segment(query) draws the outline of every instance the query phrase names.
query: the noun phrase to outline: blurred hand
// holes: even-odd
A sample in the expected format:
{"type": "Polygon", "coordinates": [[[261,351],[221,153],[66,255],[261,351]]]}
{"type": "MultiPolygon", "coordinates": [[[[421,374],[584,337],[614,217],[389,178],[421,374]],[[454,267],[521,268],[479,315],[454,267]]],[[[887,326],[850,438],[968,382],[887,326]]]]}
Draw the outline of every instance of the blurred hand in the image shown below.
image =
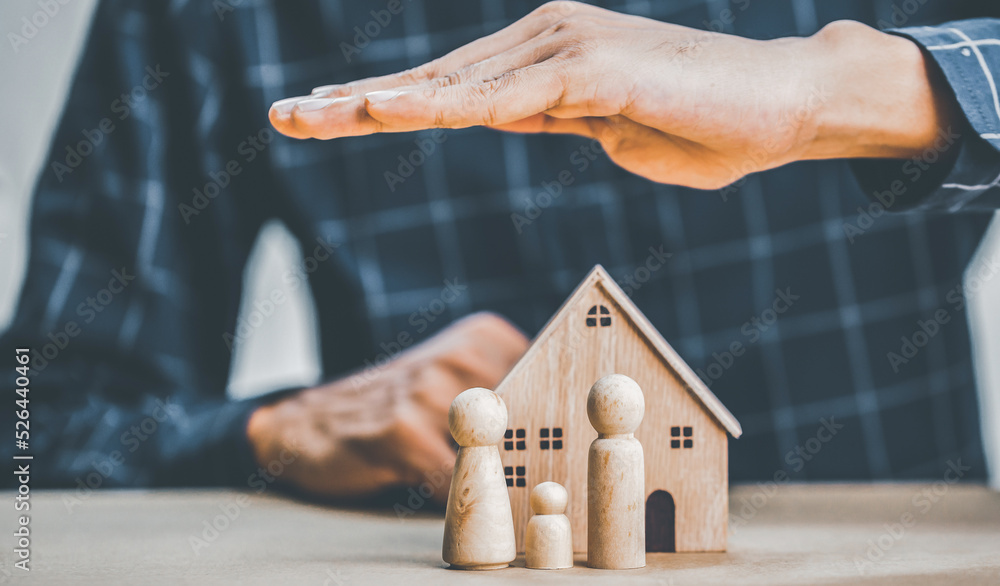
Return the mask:
{"type": "Polygon", "coordinates": [[[595,138],[614,161],[632,172],[657,181],[707,189],[722,187],[747,174],[802,159],[853,157],[907,157],[922,152],[951,118],[951,99],[936,97],[921,50],[912,42],[850,21],[831,24],[812,37],[760,41],[692,29],[571,2],[550,2],[502,31],[468,44],[439,59],[398,74],[318,88],[311,94],[274,103],[269,116],[276,129],[292,137],[321,139],[442,127],[455,128],[482,125],[508,131],[566,133],[595,138]]]}
{"type": "Polygon", "coordinates": [[[259,464],[266,468],[269,462],[290,460],[289,452],[296,454],[293,462],[285,465],[280,480],[312,494],[331,497],[355,497],[390,487],[428,485],[434,490],[433,498],[442,503],[446,502],[455,456],[448,427],[448,410],[453,398],[463,391],[476,385],[493,389],[526,350],[528,341],[513,325],[492,314],[476,314],[455,323],[428,340],[403,352],[380,369],[363,371],[342,380],[305,390],[253,413],[248,426],[248,436],[259,464]]]}

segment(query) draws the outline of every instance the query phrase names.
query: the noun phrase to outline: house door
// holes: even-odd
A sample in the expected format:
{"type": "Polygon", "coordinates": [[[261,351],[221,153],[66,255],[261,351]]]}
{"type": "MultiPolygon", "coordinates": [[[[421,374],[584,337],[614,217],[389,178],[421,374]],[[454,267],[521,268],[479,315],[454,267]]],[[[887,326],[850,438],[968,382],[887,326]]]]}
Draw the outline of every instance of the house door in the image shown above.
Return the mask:
{"type": "Polygon", "coordinates": [[[672,496],[668,491],[656,490],[650,494],[647,500],[645,517],[646,533],[646,552],[675,552],[675,504],[672,496]]]}

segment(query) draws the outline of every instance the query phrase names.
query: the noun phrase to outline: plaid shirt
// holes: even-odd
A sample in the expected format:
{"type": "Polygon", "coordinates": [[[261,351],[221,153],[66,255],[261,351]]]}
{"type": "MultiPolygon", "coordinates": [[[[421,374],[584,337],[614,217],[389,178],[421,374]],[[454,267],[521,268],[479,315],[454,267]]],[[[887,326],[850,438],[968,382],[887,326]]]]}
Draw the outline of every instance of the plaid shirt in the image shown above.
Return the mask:
{"type": "Polygon", "coordinates": [[[271,101],[308,92],[314,86],[398,71],[427,61],[527,14],[537,3],[520,1],[218,2],[103,0],[33,202],[29,266],[17,316],[2,345],[31,348],[32,447],[38,484],[86,487],[240,483],[255,470],[244,433],[247,417],[265,398],[237,402],[225,398],[232,340],[246,324],[237,322],[245,263],[263,222],[277,218],[295,234],[308,258],[285,280],[290,287],[308,286],[317,301],[323,372],[331,379],[380,359],[403,331],[419,341],[469,311],[492,310],[535,333],[592,265],[601,262],[742,423],[745,435],[730,445],[733,481],[769,478],[781,469],[797,480],[937,477],[949,459],[961,458],[973,479],[985,477],[967,325],[961,296],[962,273],[990,218],[988,214],[883,213],[910,208],[995,208],[1000,194],[1000,113],[994,76],[1000,69],[1000,24],[995,20],[961,21],[929,28],[913,25],[997,14],[975,2],[929,0],[913,14],[888,1],[684,0],[614,2],[608,7],[675,23],[762,38],[810,34],[831,20],[849,18],[899,30],[924,46],[940,66],[969,122],[945,134],[931,161],[821,162],[800,163],[756,175],[717,193],[653,184],[617,168],[581,137],[504,134],[483,129],[372,136],[324,142],[288,140],[272,131],[265,116],[271,101]]]}

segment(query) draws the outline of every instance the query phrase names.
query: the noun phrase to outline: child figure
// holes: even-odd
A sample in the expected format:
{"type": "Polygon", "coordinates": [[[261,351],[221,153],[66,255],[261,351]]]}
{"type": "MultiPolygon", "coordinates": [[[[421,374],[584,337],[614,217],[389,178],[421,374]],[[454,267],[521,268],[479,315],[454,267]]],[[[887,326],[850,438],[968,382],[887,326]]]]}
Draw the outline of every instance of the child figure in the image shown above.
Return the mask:
{"type": "Polygon", "coordinates": [[[568,494],[563,486],[555,482],[543,482],[534,487],[530,495],[530,505],[534,514],[527,524],[525,539],[525,567],[532,569],[560,569],[573,567],[572,535],[570,522],[565,513],[568,502],[568,494]]]}

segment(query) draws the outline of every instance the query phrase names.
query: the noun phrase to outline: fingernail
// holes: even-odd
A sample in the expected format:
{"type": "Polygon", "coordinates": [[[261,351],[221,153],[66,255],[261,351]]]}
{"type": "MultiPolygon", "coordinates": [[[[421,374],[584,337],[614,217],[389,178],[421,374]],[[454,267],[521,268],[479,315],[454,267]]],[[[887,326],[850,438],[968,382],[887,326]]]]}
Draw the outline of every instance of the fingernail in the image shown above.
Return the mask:
{"type": "Polygon", "coordinates": [[[272,104],[272,108],[280,115],[283,116],[288,115],[293,107],[299,102],[305,98],[304,96],[298,96],[284,99],[277,101],[272,104]]]}
{"type": "Polygon", "coordinates": [[[296,108],[301,112],[311,112],[320,110],[326,108],[338,100],[335,99],[308,99],[298,102],[296,108]]]}
{"type": "Polygon", "coordinates": [[[340,84],[333,84],[335,85],[330,85],[315,87],[311,92],[311,98],[320,98],[325,97],[331,93],[335,90],[341,87],[340,84]]]}
{"type": "Polygon", "coordinates": [[[343,96],[345,97],[331,98],[326,98],[320,99],[312,98],[299,101],[296,105],[297,111],[301,113],[318,111],[326,108],[334,104],[350,101],[354,96],[343,96]]]}
{"type": "Polygon", "coordinates": [[[376,91],[365,94],[366,101],[371,104],[377,104],[386,102],[398,96],[404,92],[396,90],[384,90],[380,91],[376,91]]]}

